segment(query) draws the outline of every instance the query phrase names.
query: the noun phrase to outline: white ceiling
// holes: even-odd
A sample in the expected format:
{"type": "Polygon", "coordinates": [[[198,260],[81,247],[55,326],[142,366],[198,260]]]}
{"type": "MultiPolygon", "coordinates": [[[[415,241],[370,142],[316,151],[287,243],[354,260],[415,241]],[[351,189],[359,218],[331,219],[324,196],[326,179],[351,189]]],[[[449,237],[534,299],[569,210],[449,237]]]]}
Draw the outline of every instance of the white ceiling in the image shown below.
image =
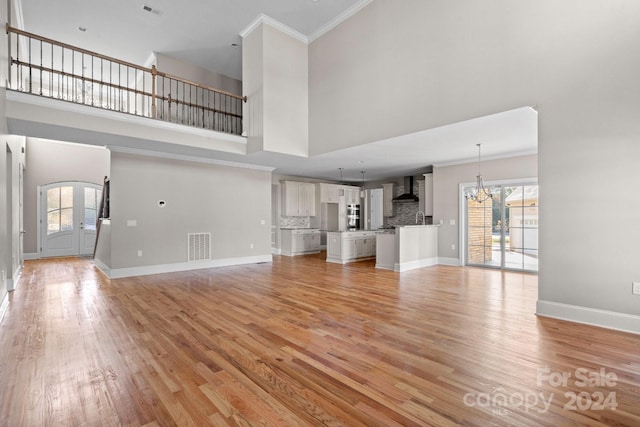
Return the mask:
{"type": "Polygon", "coordinates": [[[306,38],[313,39],[324,26],[369,3],[371,0],[154,0],[66,0],[44,1],[15,0],[15,7],[20,20],[12,25],[40,35],[140,65],[144,65],[153,52],[166,54],[237,79],[241,79],[241,49],[232,47],[232,43],[243,44],[239,33],[262,13],[298,32],[306,38]],[[144,11],[143,6],[151,7],[152,12],[144,11]],[[86,32],[79,31],[78,27],[86,27],[86,32]]]}
{"type": "Polygon", "coordinates": [[[336,180],[339,176],[339,168],[343,168],[344,181],[360,181],[362,177],[361,171],[365,171],[365,179],[369,181],[421,173],[430,166],[443,166],[477,161],[478,150],[475,144],[482,144],[482,160],[510,157],[537,153],[537,112],[529,106],[398,137],[306,158],[263,153],[247,156],[248,162],[273,166],[277,168],[277,173],[298,176],[309,176],[325,179],[336,180]]]}
{"type": "MultiPolygon", "coordinates": [[[[137,64],[145,64],[153,52],[163,53],[235,78],[241,78],[241,48],[232,48],[231,43],[242,44],[239,33],[262,13],[300,33],[301,37],[313,40],[333,25],[368,4],[371,0],[234,0],[111,0],[107,1],[85,0],[29,1],[14,0],[19,22],[12,24],[34,33],[137,64]],[[145,5],[152,8],[152,12],[143,11],[145,5]],[[86,27],[86,32],[79,31],[78,27],[86,27]]],[[[343,177],[345,181],[361,181],[363,169],[367,181],[423,172],[428,166],[476,161],[476,143],[483,143],[483,159],[506,157],[537,152],[537,112],[531,108],[525,107],[510,111],[399,137],[308,158],[262,153],[243,156],[207,153],[206,157],[275,167],[278,174],[304,176],[326,179],[338,179],[340,167],[344,168],[343,177]]]]}

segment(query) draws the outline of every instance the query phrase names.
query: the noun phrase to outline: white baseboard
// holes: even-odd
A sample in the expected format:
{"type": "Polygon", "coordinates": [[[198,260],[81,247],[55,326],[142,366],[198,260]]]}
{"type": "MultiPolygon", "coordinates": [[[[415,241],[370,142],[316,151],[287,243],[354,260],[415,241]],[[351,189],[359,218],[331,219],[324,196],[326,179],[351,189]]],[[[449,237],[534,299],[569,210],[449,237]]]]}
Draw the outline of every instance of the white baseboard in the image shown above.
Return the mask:
{"type": "Polygon", "coordinates": [[[393,270],[397,272],[402,272],[435,265],[439,262],[437,257],[433,257],[431,258],[427,258],[409,262],[401,263],[395,263],[393,270]]]}
{"type": "Polygon", "coordinates": [[[8,308],[9,302],[8,293],[7,293],[2,301],[2,302],[0,305],[0,323],[1,323],[8,308]]]}
{"type": "Polygon", "coordinates": [[[288,256],[296,256],[313,254],[317,254],[321,252],[320,250],[313,250],[315,251],[311,251],[303,252],[293,253],[285,251],[281,251],[281,255],[288,256]]]}
{"type": "Polygon", "coordinates": [[[461,266],[460,261],[458,258],[438,257],[438,264],[440,265],[457,266],[461,266]]]}
{"type": "Polygon", "coordinates": [[[392,264],[384,264],[376,263],[375,268],[379,269],[388,270],[394,270],[394,265],[392,264]]]}
{"type": "Polygon", "coordinates": [[[24,253],[23,255],[23,259],[26,260],[35,260],[40,259],[40,257],[38,253],[24,253]]]}
{"type": "Polygon", "coordinates": [[[537,300],[536,315],[574,322],[611,329],[638,334],[640,334],[640,316],[598,309],[566,304],[543,300],[537,300]]]}
{"type": "Polygon", "coordinates": [[[365,257],[349,259],[343,259],[332,257],[327,256],[326,261],[330,263],[345,264],[362,261],[368,260],[375,259],[375,257],[365,257]]]}
{"type": "Polygon", "coordinates": [[[281,249],[279,248],[272,248],[272,254],[275,255],[281,255],[282,253],[281,249]]]}
{"type": "Polygon", "coordinates": [[[111,279],[157,274],[185,271],[229,266],[247,264],[253,264],[267,262],[272,262],[272,254],[262,255],[245,257],[218,259],[206,261],[190,262],[177,263],[146,266],[122,268],[106,268],[107,271],[103,270],[97,263],[96,265],[111,279]]]}
{"type": "Polygon", "coordinates": [[[16,287],[19,282],[22,271],[22,266],[18,266],[13,278],[7,279],[7,290],[10,292],[15,291],[16,287]]]}
{"type": "Polygon", "coordinates": [[[93,260],[94,264],[101,272],[105,274],[106,277],[110,278],[111,276],[111,271],[110,267],[106,266],[103,262],[98,259],[94,258],[93,260]]]}

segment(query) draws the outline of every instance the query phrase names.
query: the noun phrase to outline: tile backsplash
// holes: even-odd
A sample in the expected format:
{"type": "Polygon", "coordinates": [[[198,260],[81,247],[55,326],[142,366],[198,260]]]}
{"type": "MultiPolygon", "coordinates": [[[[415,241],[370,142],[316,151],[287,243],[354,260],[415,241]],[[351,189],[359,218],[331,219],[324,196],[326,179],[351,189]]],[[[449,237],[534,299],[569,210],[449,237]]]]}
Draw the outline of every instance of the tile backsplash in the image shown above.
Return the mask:
{"type": "Polygon", "coordinates": [[[310,217],[298,217],[280,216],[280,228],[310,228],[310,217]]]}
{"type": "MultiPolygon", "coordinates": [[[[396,214],[394,217],[385,218],[385,226],[412,225],[416,224],[416,215],[419,210],[419,202],[404,202],[400,203],[397,203],[395,208],[396,214]]],[[[404,186],[396,186],[396,195],[398,196],[404,193],[404,186]]],[[[432,224],[432,217],[428,215],[425,219],[425,224],[432,224]]],[[[419,188],[414,185],[413,194],[418,194],[419,188]]],[[[422,219],[420,215],[419,221],[420,223],[422,219]]]]}

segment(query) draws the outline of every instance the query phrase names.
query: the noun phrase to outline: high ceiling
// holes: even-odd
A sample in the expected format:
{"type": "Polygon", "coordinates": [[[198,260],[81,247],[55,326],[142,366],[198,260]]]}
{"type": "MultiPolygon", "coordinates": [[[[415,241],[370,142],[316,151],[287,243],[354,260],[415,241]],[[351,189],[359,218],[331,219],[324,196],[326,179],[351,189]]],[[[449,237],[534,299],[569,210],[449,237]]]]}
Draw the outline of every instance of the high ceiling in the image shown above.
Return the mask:
{"type": "Polygon", "coordinates": [[[143,66],[153,52],[169,55],[237,79],[241,79],[241,39],[239,33],[261,14],[269,16],[310,39],[317,36],[322,27],[341,18],[351,10],[368,4],[370,0],[136,0],[71,0],[39,1],[15,0],[16,11],[23,18],[11,24],[30,32],[143,66]]]}
{"type": "MultiPolygon", "coordinates": [[[[299,33],[300,37],[311,41],[373,0],[179,0],[112,0],[106,1],[84,0],[29,1],[13,0],[18,19],[12,25],[34,33],[144,66],[153,52],[165,54],[238,79],[242,74],[240,33],[262,13],[299,33]]],[[[215,154],[220,159],[276,167],[276,173],[336,180],[339,166],[345,169],[345,180],[361,180],[361,170],[366,170],[366,181],[421,172],[428,166],[467,162],[476,160],[476,143],[491,142],[483,146],[483,159],[537,153],[537,112],[529,107],[510,111],[451,125],[308,158],[261,153],[244,156],[215,154]]]]}

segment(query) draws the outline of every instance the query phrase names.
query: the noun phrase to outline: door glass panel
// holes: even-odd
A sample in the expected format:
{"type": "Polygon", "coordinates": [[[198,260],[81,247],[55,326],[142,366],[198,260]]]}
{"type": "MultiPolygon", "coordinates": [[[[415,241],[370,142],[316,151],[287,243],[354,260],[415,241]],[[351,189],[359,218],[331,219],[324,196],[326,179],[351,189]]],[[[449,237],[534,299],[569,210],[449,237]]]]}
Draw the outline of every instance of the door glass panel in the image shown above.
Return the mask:
{"type": "Polygon", "coordinates": [[[59,210],[55,210],[47,213],[47,234],[49,235],[60,231],[60,212],[59,210]]]}
{"type": "Polygon", "coordinates": [[[538,185],[512,186],[490,186],[492,198],[480,203],[467,200],[467,264],[482,265],[513,269],[538,271],[538,185]],[[491,236],[486,231],[490,224],[491,230],[491,236]]]}
{"type": "Polygon", "coordinates": [[[84,190],[84,205],[85,209],[88,208],[95,209],[97,208],[96,203],[96,190],[92,188],[85,187],[84,190]]]}
{"type": "Polygon", "coordinates": [[[491,198],[481,203],[470,200],[467,201],[468,223],[468,231],[467,235],[468,247],[468,261],[472,264],[486,264],[491,262],[492,258],[492,207],[491,198]]]}
{"type": "Polygon", "coordinates": [[[47,211],[55,210],[60,208],[60,189],[61,188],[57,187],[56,188],[48,189],[47,192],[47,211]]]}
{"type": "Polygon", "coordinates": [[[85,209],[84,222],[84,226],[86,230],[96,230],[96,219],[97,211],[94,209],[85,209]]]}
{"type": "Polygon", "coordinates": [[[73,230],[73,208],[68,208],[64,209],[60,209],[60,230],[63,231],[69,231],[73,230]]]}
{"type": "Polygon", "coordinates": [[[72,208],[73,206],[73,187],[71,186],[66,186],[64,187],[60,187],[60,208],[72,208]]]}
{"type": "Polygon", "coordinates": [[[86,230],[96,230],[97,216],[97,212],[98,196],[99,192],[95,189],[86,187],[84,189],[84,226],[86,230]]]}

